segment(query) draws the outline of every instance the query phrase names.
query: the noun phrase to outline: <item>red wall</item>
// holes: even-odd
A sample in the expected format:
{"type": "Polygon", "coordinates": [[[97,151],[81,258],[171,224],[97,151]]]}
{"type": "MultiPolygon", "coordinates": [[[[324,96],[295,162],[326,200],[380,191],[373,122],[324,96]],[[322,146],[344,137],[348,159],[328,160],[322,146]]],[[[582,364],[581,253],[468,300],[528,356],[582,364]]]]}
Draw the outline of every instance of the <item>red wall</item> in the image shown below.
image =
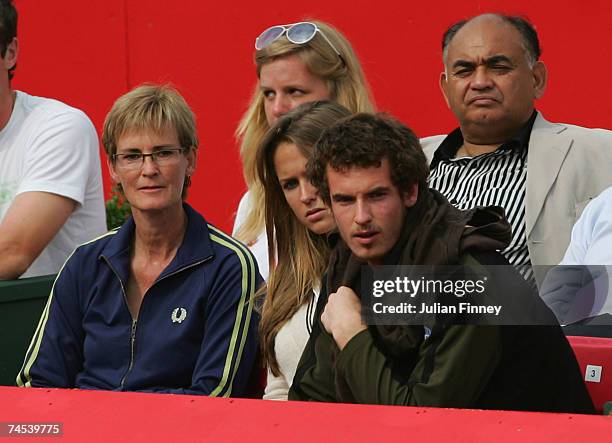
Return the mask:
{"type": "Polygon", "coordinates": [[[550,71],[548,91],[537,107],[550,119],[595,127],[612,128],[612,90],[610,83],[612,64],[608,51],[612,26],[612,3],[602,0],[562,0],[547,2],[533,0],[408,2],[399,0],[368,1],[364,0],[311,0],[307,2],[268,1],[256,2],[183,0],[171,2],[160,0],[59,0],[55,1],[15,0],[20,14],[19,35],[21,53],[13,86],[33,94],[57,98],[86,111],[100,131],[105,114],[118,96],[144,81],[170,81],[178,87],[197,114],[201,145],[198,167],[189,201],[211,221],[226,230],[231,229],[235,207],[245,187],[233,132],[246,107],[256,81],[252,59],[254,39],[266,26],[313,17],[331,22],[345,33],[358,52],[380,108],[396,115],[422,136],[449,131],[455,123],[438,90],[438,76],[442,69],[440,39],[447,26],[456,20],[481,12],[500,11],[527,15],[536,25],[540,35],[544,59],[550,71]]]}

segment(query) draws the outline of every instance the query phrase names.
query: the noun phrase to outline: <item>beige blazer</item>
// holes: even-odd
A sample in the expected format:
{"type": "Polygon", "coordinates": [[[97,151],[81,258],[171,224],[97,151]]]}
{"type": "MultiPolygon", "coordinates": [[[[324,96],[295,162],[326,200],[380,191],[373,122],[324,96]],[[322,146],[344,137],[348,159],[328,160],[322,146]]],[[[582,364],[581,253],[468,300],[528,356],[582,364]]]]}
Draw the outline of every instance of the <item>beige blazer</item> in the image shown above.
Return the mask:
{"type": "MultiPolygon", "coordinates": [[[[526,198],[526,231],[529,254],[533,265],[555,265],[561,261],[569,243],[572,228],[587,203],[612,184],[612,131],[601,129],[591,129],[568,124],[547,122],[538,112],[531,134],[528,148],[526,198]]],[[[420,140],[429,163],[432,159],[435,151],[446,136],[432,136],[420,140]]],[[[542,269],[535,269],[536,278],[540,283],[544,275],[542,269]]]]}

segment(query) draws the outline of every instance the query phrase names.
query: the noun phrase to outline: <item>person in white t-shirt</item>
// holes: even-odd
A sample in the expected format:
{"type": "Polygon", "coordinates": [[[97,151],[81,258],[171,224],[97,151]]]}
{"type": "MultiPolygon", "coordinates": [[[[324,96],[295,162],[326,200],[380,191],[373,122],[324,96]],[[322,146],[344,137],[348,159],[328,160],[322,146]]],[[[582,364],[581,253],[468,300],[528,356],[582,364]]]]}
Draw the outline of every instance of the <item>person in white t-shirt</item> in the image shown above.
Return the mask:
{"type": "Polygon", "coordinates": [[[271,125],[281,116],[301,104],[318,100],[330,100],[338,103],[353,112],[370,112],[375,110],[370,91],[358,58],[348,40],[337,30],[329,24],[319,21],[313,21],[273,26],[263,31],[255,41],[255,59],[258,81],[254,94],[237,130],[241,145],[240,151],[245,179],[248,189],[239,203],[232,235],[246,244],[255,255],[262,278],[268,279],[268,254],[263,207],[264,193],[257,175],[255,163],[261,141],[271,125]]]}
{"type": "Polygon", "coordinates": [[[541,292],[543,299],[547,302],[562,324],[571,325],[571,332],[566,335],[581,335],[589,333],[589,329],[577,329],[582,326],[606,326],[606,328],[600,328],[596,335],[612,337],[612,186],[588,203],[573,228],[570,243],[559,266],[549,270],[541,292]]]}
{"type": "Polygon", "coordinates": [[[106,231],[106,226],[98,141],[95,129],[87,116],[81,111],[54,100],[32,96],[12,89],[11,83],[18,57],[18,42],[16,37],[17,13],[11,0],[0,0],[0,279],[10,279],[57,273],[64,262],[76,246],[98,236],[106,231]]]}
{"type": "Polygon", "coordinates": [[[601,265],[612,266],[612,187],[609,187],[588,203],[572,230],[571,240],[560,265],[601,265]]]}

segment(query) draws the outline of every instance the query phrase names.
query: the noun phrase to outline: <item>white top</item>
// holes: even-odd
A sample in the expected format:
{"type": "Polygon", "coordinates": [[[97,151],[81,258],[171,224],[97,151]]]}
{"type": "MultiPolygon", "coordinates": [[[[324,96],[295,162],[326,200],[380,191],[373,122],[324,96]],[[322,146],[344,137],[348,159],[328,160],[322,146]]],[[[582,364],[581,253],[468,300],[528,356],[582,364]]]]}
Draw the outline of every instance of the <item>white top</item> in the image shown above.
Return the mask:
{"type": "Polygon", "coordinates": [[[572,230],[570,243],[559,266],[550,270],[542,288],[542,296],[563,325],[605,313],[612,314],[612,188],[608,188],[587,205],[572,230]]]}
{"type": "Polygon", "coordinates": [[[298,363],[300,359],[310,335],[315,319],[315,312],[320,290],[319,284],[313,290],[314,296],[310,298],[309,302],[302,305],[296,313],[280,329],[275,339],[275,352],[280,371],[280,376],[274,376],[269,368],[267,375],[267,382],[263,398],[271,400],[287,400],[290,386],[291,387],[298,363]]]}
{"type": "Polygon", "coordinates": [[[590,287],[596,288],[593,306],[587,316],[591,317],[602,314],[612,314],[612,188],[608,188],[590,202],[585,208],[572,230],[570,243],[562,261],[560,265],[606,265],[606,268],[588,268],[595,284],[590,287]]]}
{"type": "Polygon", "coordinates": [[[608,188],[586,206],[582,214],[572,229],[571,240],[561,263],[563,265],[612,265],[612,188],[608,188]]]}
{"type": "MultiPolygon", "coordinates": [[[[264,228],[257,238],[255,242],[247,245],[257,260],[259,271],[264,281],[268,281],[269,271],[268,246],[267,236],[264,228]]],[[[232,236],[235,236],[239,228],[245,221],[251,209],[252,205],[250,197],[250,191],[247,191],[240,200],[236,215],[234,226],[232,232],[232,236]]]]}
{"type": "Polygon", "coordinates": [[[81,111],[55,100],[32,96],[18,90],[13,111],[7,124],[0,132],[0,222],[17,195],[26,192],[39,191],[51,193],[70,198],[79,204],[60,230],[22,277],[27,277],[57,273],[75,247],[106,232],[106,226],[98,138],[94,127],[88,117],[81,111]]]}

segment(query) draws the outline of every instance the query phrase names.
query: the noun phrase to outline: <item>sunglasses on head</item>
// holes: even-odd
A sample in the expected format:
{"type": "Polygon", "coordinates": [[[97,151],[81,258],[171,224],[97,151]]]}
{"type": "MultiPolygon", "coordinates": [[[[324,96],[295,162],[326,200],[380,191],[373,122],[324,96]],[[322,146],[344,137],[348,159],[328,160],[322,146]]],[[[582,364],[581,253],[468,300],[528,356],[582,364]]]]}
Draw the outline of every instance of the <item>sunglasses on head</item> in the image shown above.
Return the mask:
{"type": "Polygon", "coordinates": [[[342,59],[341,54],[316,24],[311,22],[299,22],[299,23],[283,25],[278,25],[270,27],[265,30],[256,38],[255,45],[256,50],[260,50],[266,47],[284,35],[286,35],[287,39],[292,43],[301,45],[307,43],[313,39],[317,32],[323,37],[330,46],[338,55],[342,59]]]}

